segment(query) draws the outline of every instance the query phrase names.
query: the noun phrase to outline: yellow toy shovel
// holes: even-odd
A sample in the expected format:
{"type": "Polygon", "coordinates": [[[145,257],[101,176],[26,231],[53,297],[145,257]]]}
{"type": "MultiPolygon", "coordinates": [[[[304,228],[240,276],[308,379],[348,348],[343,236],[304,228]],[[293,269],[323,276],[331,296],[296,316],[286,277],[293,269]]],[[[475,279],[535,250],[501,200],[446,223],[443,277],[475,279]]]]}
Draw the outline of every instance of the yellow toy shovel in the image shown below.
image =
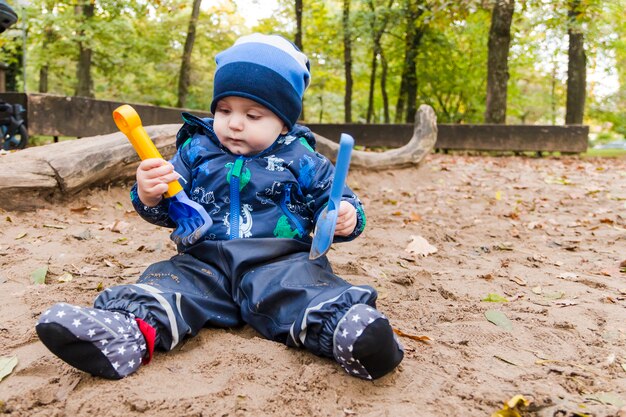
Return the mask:
{"type": "MultiPolygon", "coordinates": [[[[178,180],[168,183],[168,190],[163,197],[170,199],[169,215],[178,227],[173,231],[170,237],[175,243],[189,246],[199,240],[212,225],[212,219],[206,211],[203,206],[189,199],[178,180]]],[[[133,107],[129,105],[122,105],[113,111],[113,118],[119,130],[125,134],[141,159],[158,158],[163,159],[161,155],[143,127],[139,116],[133,107]]]]}

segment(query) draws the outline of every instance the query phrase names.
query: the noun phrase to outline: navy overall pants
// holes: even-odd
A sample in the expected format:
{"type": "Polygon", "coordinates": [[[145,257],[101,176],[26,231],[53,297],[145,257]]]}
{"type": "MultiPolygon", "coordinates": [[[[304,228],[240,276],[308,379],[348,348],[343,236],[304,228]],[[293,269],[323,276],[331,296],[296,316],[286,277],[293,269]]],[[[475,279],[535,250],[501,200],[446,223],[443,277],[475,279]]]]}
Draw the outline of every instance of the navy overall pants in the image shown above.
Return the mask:
{"type": "Polygon", "coordinates": [[[116,286],[103,291],[93,303],[96,308],[130,312],[156,329],[156,349],[171,351],[185,336],[195,336],[202,327],[235,327],[247,323],[266,338],[292,346],[303,347],[318,355],[333,357],[333,334],[340,319],[354,304],[367,304],[375,308],[377,292],[369,286],[354,286],[335,275],[325,256],[313,261],[308,259],[310,246],[295,239],[239,239],[224,241],[203,241],[166,261],[155,263],[148,267],[136,284],[116,286]]]}

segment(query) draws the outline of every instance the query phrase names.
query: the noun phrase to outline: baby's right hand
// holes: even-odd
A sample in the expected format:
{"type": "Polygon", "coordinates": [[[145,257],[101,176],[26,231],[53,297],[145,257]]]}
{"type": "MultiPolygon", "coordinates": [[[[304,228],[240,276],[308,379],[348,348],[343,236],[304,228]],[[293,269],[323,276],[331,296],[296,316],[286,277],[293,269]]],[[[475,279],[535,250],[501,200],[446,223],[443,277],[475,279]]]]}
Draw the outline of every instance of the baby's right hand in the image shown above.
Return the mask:
{"type": "Polygon", "coordinates": [[[142,203],[149,207],[154,207],[160,202],[165,192],[167,192],[169,183],[178,179],[179,175],[175,172],[172,164],[162,159],[154,158],[142,160],[137,170],[136,175],[138,196],[142,203]]]}

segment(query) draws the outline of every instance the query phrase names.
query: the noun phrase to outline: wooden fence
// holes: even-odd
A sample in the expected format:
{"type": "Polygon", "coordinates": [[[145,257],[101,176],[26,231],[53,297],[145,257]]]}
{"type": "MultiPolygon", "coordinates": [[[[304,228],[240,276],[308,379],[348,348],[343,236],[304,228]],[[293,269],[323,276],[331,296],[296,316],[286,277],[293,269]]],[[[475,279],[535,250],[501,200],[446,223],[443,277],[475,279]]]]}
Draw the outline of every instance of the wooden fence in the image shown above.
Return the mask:
{"type": "MultiPolygon", "coordinates": [[[[447,150],[510,151],[538,151],[578,153],[587,151],[589,127],[582,125],[554,126],[550,125],[498,125],[438,124],[438,134],[436,148],[447,150]]],[[[10,103],[21,103],[26,109],[26,122],[30,135],[82,137],[102,135],[118,131],[111,116],[113,110],[118,106],[125,103],[76,97],[57,96],[46,94],[0,93],[0,99],[10,103]]],[[[409,141],[413,133],[414,126],[410,124],[323,124],[307,123],[313,132],[337,142],[342,132],[349,133],[355,138],[356,144],[368,147],[401,147],[409,141]]],[[[181,123],[181,109],[139,104],[132,104],[140,115],[145,126],[158,124],[181,123]]],[[[201,117],[211,116],[208,111],[188,110],[201,117]]]]}

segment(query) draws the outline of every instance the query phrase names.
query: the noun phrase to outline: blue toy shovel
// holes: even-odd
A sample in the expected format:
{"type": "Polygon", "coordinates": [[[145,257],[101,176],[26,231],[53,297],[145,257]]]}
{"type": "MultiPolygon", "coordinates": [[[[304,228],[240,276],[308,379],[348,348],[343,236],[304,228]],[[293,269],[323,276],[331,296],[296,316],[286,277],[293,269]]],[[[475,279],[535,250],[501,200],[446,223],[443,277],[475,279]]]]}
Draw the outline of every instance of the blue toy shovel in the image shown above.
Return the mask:
{"type": "Polygon", "coordinates": [[[331,188],[329,201],[326,207],[319,216],[315,227],[314,234],[309,256],[311,260],[319,258],[328,252],[332,243],[338,216],[339,208],[349,168],[351,154],[354,143],[354,139],[349,134],[341,134],[339,148],[335,170],[335,174],[331,188]]]}
{"type": "MultiPolygon", "coordinates": [[[[172,232],[170,237],[175,243],[189,246],[199,240],[212,225],[212,219],[206,211],[203,206],[189,199],[178,180],[168,183],[168,190],[163,197],[170,199],[169,214],[170,218],[177,224],[177,228],[172,232]]],[[[114,110],[113,117],[117,126],[127,137],[141,159],[156,158],[163,158],[143,127],[138,114],[131,105],[123,105],[114,110]]]]}

